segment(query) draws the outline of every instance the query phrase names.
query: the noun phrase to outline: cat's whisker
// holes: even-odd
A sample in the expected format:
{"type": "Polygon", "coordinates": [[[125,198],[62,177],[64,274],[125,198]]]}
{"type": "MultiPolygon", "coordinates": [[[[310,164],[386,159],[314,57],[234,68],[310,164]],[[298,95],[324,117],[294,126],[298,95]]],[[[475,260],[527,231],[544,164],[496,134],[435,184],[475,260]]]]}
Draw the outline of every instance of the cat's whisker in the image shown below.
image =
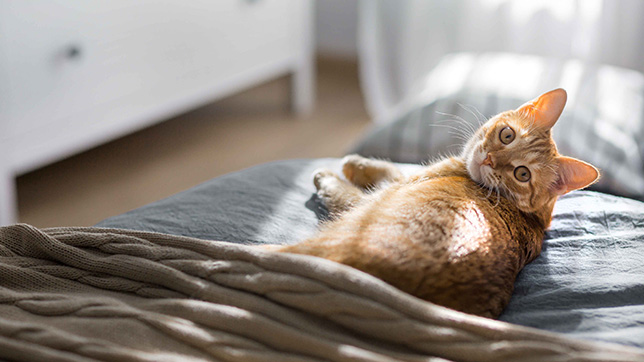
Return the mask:
{"type": "Polygon", "coordinates": [[[457,132],[452,130],[452,131],[447,132],[453,135],[460,137],[460,138],[468,140],[472,138],[470,137],[469,137],[461,132],[457,132]]]}
{"type": "Polygon", "coordinates": [[[466,130],[453,126],[449,125],[437,124],[433,124],[430,126],[437,127],[441,127],[449,129],[453,131],[454,132],[447,132],[450,134],[461,140],[467,142],[471,137],[472,136],[468,134],[468,130],[466,130]]]}
{"type": "Polygon", "coordinates": [[[436,122],[439,124],[433,124],[433,126],[437,126],[449,128],[456,130],[460,132],[464,135],[467,136],[471,136],[473,131],[469,128],[461,123],[456,123],[456,125],[448,124],[443,124],[446,122],[454,121],[454,119],[450,119],[448,120],[441,120],[436,122]],[[438,122],[442,122],[442,124],[440,123],[438,122]]]}
{"type": "Polygon", "coordinates": [[[459,103],[457,103],[459,106],[474,116],[477,121],[479,126],[482,126],[486,121],[487,123],[487,118],[475,107],[470,105],[470,106],[459,103]]]}
{"type": "Polygon", "coordinates": [[[497,207],[499,204],[501,199],[500,188],[497,186],[496,185],[495,189],[497,196],[496,202],[494,206],[495,207],[497,207]]]}
{"type": "Polygon", "coordinates": [[[496,183],[494,179],[491,175],[489,175],[485,177],[485,183],[488,189],[488,192],[486,196],[486,199],[489,199],[493,192],[493,188],[497,186],[495,186],[496,183]]]}
{"type": "MultiPolygon", "coordinates": [[[[432,124],[429,126],[436,127],[440,127],[447,128],[462,132],[463,131],[468,131],[463,129],[452,125],[444,124],[438,124],[434,123],[436,124],[432,124]]],[[[444,120],[442,121],[436,121],[439,122],[444,122],[449,120],[444,120]]]]}
{"type": "Polygon", "coordinates": [[[461,120],[461,124],[463,128],[466,132],[467,136],[471,138],[476,132],[478,127],[475,127],[470,123],[463,120],[461,120]]]}
{"type": "Polygon", "coordinates": [[[460,141],[460,145],[466,144],[471,138],[470,136],[463,134],[463,132],[452,131],[448,131],[448,134],[454,138],[460,141]]]}
{"type": "Polygon", "coordinates": [[[485,198],[488,201],[492,195],[496,193],[496,201],[493,206],[496,207],[498,206],[501,200],[501,185],[502,181],[501,178],[493,174],[484,176],[484,183],[488,189],[488,192],[485,198]]]}
{"type": "MultiPolygon", "coordinates": [[[[454,117],[455,119],[459,121],[470,130],[472,131],[472,134],[476,132],[476,128],[474,124],[473,123],[468,121],[462,117],[461,117],[457,115],[448,115],[454,117]]],[[[478,123],[478,119],[475,115],[475,119],[477,120],[478,123]]]]}
{"type": "Polygon", "coordinates": [[[476,129],[472,123],[457,115],[450,114],[442,112],[437,111],[436,113],[442,115],[453,118],[450,120],[454,120],[459,121],[460,124],[466,128],[468,136],[472,136],[476,131],[476,129]]]}
{"type": "Polygon", "coordinates": [[[464,143],[465,143],[471,139],[466,137],[466,136],[452,132],[450,131],[451,132],[447,132],[455,138],[462,141],[464,143]]]}

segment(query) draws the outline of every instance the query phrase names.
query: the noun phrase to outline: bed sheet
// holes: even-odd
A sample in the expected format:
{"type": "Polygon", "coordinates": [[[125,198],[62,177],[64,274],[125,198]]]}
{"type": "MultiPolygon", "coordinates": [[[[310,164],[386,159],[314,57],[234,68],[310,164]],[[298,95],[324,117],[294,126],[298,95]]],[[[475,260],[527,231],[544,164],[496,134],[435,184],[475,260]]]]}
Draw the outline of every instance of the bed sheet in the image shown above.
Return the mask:
{"type": "MultiPolygon", "coordinates": [[[[630,199],[595,192],[577,191],[562,197],[555,207],[553,223],[547,233],[541,255],[521,272],[516,283],[513,298],[500,319],[509,322],[567,334],[574,337],[615,342],[644,348],[644,203],[630,199]]],[[[316,168],[327,167],[339,173],[341,159],[315,159],[311,160],[287,160],[261,165],[213,179],[184,192],[101,222],[96,226],[159,232],[210,240],[220,240],[244,244],[290,244],[312,235],[327,212],[315,195],[311,176],[316,168]]],[[[404,172],[413,172],[420,165],[400,164],[404,172]]]]}

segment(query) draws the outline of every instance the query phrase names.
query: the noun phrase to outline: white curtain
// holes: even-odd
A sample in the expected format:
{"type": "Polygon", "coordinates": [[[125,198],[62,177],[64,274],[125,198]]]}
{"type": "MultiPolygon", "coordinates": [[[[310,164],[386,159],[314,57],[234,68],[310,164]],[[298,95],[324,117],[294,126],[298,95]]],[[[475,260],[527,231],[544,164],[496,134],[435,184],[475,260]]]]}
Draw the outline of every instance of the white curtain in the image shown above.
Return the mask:
{"type": "Polygon", "coordinates": [[[477,52],[498,51],[538,55],[562,59],[578,59],[591,64],[610,64],[644,72],[644,1],[640,0],[362,0],[360,11],[359,44],[362,83],[368,109],[375,120],[384,119],[396,105],[416,91],[418,81],[447,53],[466,51],[477,52]]]}

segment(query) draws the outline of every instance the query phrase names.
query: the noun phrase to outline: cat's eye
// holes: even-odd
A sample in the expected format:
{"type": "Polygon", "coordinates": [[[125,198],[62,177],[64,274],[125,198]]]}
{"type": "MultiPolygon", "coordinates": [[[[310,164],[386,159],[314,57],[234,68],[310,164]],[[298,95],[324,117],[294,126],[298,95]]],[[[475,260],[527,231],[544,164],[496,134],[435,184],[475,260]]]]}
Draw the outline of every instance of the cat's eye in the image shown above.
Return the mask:
{"type": "Polygon", "coordinates": [[[515,138],[515,131],[510,127],[505,127],[500,131],[499,135],[500,141],[504,144],[510,144],[515,138]]]}
{"type": "Polygon", "coordinates": [[[531,179],[531,175],[530,171],[527,167],[523,166],[517,166],[514,171],[514,175],[517,180],[521,182],[527,182],[531,179]]]}

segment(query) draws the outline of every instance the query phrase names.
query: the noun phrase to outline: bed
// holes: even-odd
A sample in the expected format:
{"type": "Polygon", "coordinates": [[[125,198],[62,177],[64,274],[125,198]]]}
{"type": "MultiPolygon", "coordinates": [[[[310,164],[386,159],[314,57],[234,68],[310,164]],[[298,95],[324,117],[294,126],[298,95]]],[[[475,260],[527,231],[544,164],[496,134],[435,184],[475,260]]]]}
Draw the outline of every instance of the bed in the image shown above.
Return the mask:
{"type": "MultiPolygon", "coordinates": [[[[644,361],[644,204],[641,200],[642,143],[635,138],[642,136],[641,123],[642,75],[626,72],[621,78],[625,83],[612,86],[625,92],[611,102],[627,102],[628,110],[640,118],[625,123],[608,111],[616,109],[594,101],[601,87],[578,86],[572,96],[555,133],[594,131],[599,120],[631,137],[601,144],[603,132],[598,132],[590,150],[577,145],[572,139],[587,141],[592,133],[560,140],[563,152],[588,160],[601,168],[605,177],[596,190],[572,192],[558,200],[541,255],[519,274],[512,300],[498,321],[470,316],[415,299],[366,274],[332,262],[308,256],[281,254],[254,247],[258,244],[290,244],[312,235],[327,214],[316,194],[310,175],[320,166],[339,171],[341,159],[304,159],[273,162],[222,176],[168,198],[102,221],[94,228],[61,228],[40,230],[25,224],[0,228],[0,358],[24,360],[140,360],[311,361],[644,361]]],[[[487,115],[522,104],[522,92],[532,92],[525,100],[551,88],[547,81],[535,84],[535,89],[512,90],[508,83],[494,83],[495,89],[477,87],[488,83],[463,80],[457,88],[442,89],[437,81],[404,105],[390,122],[375,127],[351,150],[365,155],[393,159],[406,173],[418,169],[422,160],[450,150],[448,145],[436,143],[454,135],[426,125],[457,117],[475,123],[478,115],[469,105],[487,115]]],[[[472,75],[482,68],[509,61],[504,54],[458,54],[445,59],[432,80],[451,67],[469,65],[472,75]]],[[[558,62],[545,62],[559,69],[577,69],[558,62]]],[[[618,70],[601,68],[585,75],[618,70]]]]}

